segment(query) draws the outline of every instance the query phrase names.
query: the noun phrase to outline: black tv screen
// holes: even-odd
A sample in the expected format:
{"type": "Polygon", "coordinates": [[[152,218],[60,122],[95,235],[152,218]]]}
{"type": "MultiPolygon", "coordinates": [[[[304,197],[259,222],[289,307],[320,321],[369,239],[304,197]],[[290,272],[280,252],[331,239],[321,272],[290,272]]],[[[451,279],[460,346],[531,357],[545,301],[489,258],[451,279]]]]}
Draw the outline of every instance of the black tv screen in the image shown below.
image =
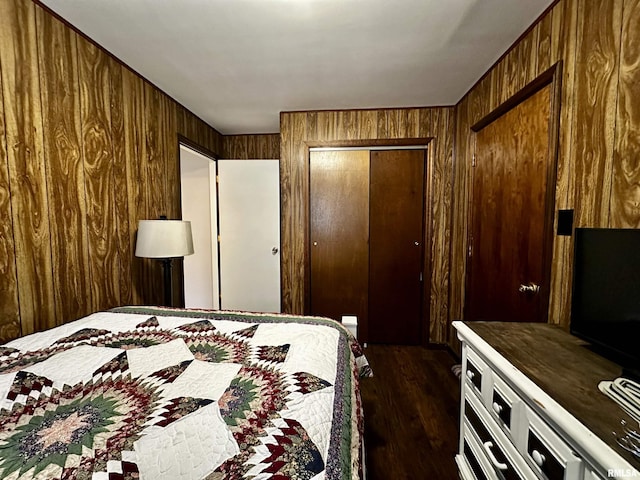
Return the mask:
{"type": "Polygon", "coordinates": [[[628,368],[636,370],[640,367],[640,229],[576,228],[574,240],[574,268],[570,332],[600,348],[614,360],[628,368]]]}

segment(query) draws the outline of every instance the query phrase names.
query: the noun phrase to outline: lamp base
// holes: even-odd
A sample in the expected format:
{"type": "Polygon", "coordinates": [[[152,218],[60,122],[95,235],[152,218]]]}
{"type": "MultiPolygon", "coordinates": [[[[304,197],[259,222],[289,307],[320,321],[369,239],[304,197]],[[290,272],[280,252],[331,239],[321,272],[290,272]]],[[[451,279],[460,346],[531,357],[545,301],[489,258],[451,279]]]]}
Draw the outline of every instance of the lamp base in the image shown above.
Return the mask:
{"type": "Polygon", "coordinates": [[[164,280],[164,305],[169,307],[173,307],[173,299],[172,276],[172,259],[170,258],[161,259],[163,268],[164,280]]]}

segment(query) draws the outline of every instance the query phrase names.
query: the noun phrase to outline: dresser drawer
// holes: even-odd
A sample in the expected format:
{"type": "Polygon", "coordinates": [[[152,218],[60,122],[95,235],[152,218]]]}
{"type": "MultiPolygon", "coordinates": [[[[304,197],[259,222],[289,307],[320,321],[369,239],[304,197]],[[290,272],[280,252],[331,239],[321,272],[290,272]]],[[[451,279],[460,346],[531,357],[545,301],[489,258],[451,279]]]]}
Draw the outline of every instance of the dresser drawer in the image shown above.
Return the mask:
{"type": "Polygon", "coordinates": [[[531,408],[527,407],[526,412],[525,449],[523,453],[527,461],[540,478],[551,480],[576,480],[582,478],[581,473],[582,464],[580,459],[566,443],[548,427],[531,408]]]}
{"type": "Polygon", "coordinates": [[[490,370],[486,363],[471,349],[467,347],[466,352],[466,365],[465,376],[466,384],[481,398],[483,398],[483,392],[487,392],[490,381],[490,370]]]}
{"type": "Polygon", "coordinates": [[[517,431],[517,419],[518,409],[521,403],[517,396],[497,374],[492,374],[492,385],[490,399],[489,409],[494,419],[506,432],[513,442],[515,432],[517,431]]]}
{"type": "Polygon", "coordinates": [[[536,479],[535,475],[523,460],[509,440],[489,415],[482,405],[472,396],[467,396],[465,400],[464,412],[465,428],[469,429],[477,440],[483,451],[488,463],[498,479],[509,480],[536,479]]]}
{"type": "Polygon", "coordinates": [[[456,462],[458,466],[461,478],[464,480],[494,480],[497,478],[494,473],[490,463],[481,447],[467,425],[463,425],[463,440],[462,453],[456,456],[456,462]]]}

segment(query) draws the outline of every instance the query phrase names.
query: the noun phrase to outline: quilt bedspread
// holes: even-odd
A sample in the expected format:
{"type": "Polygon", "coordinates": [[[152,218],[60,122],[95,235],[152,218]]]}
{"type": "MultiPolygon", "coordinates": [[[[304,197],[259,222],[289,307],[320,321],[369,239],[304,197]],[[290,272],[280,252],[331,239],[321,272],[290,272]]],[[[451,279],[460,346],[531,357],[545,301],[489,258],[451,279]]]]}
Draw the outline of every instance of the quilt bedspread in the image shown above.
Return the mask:
{"type": "Polygon", "coordinates": [[[358,379],[371,373],[360,347],[344,327],[331,320],[312,317],[139,307],[126,307],[101,312],[50,330],[23,337],[0,347],[0,479],[160,479],[353,480],[361,478],[362,417],[358,379]]]}

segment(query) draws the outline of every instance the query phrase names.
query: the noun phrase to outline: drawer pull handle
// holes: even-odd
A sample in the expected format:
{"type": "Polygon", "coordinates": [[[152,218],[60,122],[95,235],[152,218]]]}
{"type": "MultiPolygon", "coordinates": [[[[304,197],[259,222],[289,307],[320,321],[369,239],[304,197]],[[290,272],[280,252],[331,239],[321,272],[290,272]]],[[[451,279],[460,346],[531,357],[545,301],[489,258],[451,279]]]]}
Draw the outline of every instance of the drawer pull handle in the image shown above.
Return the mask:
{"type": "Polygon", "coordinates": [[[490,441],[488,441],[483,444],[483,446],[490,460],[494,467],[500,470],[506,470],[508,469],[508,465],[504,463],[499,462],[496,458],[491,449],[493,448],[493,443],[490,441]]]}
{"type": "Polygon", "coordinates": [[[531,455],[535,463],[540,467],[544,466],[545,460],[546,460],[544,455],[537,450],[533,450],[533,451],[531,455]]]}
{"type": "Polygon", "coordinates": [[[469,380],[473,380],[473,379],[475,376],[474,372],[470,370],[467,370],[466,375],[469,380]]]}
{"type": "Polygon", "coordinates": [[[492,407],[495,413],[499,415],[502,412],[503,408],[504,407],[497,402],[493,402],[492,407]]]}

